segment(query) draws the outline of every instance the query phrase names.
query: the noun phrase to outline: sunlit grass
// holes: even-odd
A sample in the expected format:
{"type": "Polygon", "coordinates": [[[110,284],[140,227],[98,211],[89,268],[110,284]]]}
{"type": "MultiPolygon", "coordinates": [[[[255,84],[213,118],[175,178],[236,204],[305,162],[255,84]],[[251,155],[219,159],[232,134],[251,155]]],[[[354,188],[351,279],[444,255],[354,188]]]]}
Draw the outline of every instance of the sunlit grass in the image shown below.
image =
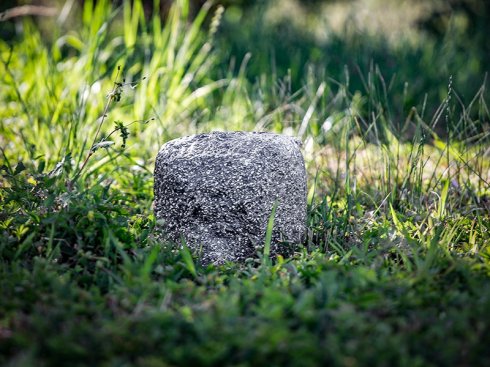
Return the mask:
{"type": "Polygon", "coordinates": [[[156,14],[145,18],[141,1],[124,1],[122,8],[113,8],[108,1],[85,1],[80,28],[46,42],[33,22],[24,21],[24,32],[12,45],[0,40],[0,160],[1,164],[0,195],[0,364],[10,365],[350,365],[485,365],[488,360],[490,289],[490,168],[487,94],[484,76],[476,96],[463,104],[448,74],[444,93],[437,105],[427,105],[427,99],[410,103],[407,91],[395,89],[384,71],[373,62],[356,90],[350,89],[353,70],[345,68],[340,75],[328,75],[312,67],[305,72],[299,67],[279,76],[270,64],[263,64],[260,77],[250,78],[248,68],[254,54],[230,61],[215,40],[224,8],[205,5],[194,19],[189,19],[189,2],[176,1],[165,22],[156,14]],[[270,238],[264,238],[264,250],[242,264],[203,267],[198,256],[181,244],[160,243],[154,234],[155,220],[152,211],[154,158],[161,144],[175,137],[214,130],[270,131],[302,137],[309,181],[307,236],[291,258],[268,258],[270,238]],[[302,75],[302,86],[294,89],[293,74],[302,75]],[[126,126],[130,135],[119,136],[126,126]]]}

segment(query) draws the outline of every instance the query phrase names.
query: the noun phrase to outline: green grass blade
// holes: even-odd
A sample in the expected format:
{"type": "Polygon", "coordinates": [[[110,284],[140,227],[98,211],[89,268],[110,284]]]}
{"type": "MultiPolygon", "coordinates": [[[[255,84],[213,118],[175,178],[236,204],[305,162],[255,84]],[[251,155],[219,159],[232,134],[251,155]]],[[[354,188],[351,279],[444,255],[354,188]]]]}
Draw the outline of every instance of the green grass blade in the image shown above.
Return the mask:
{"type": "Polygon", "coordinates": [[[274,227],[275,216],[277,208],[279,203],[277,198],[272,207],[270,216],[269,217],[267,225],[264,243],[263,257],[265,261],[265,259],[269,259],[271,250],[272,235],[274,227]]]}

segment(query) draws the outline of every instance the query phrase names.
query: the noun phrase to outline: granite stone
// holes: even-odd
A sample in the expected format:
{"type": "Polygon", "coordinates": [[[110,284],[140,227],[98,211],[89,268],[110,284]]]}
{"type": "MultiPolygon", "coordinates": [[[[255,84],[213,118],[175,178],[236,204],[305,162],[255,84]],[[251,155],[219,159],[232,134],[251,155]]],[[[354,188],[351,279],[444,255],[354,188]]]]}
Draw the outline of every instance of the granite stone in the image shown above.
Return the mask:
{"type": "Polygon", "coordinates": [[[175,139],[163,145],[156,158],[154,179],[155,211],[161,237],[180,244],[183,238],[188,247],[199,255],[203,264],[222,264],[227,261],[240,262],[255,255],[264,244],[267,225],[274,203],[278,201],[271,244],[271,254],[289,255],[294,250],[294,244],[300,243],[305,236],[306,212],[306,179],[305,164],[300,150],[301,142],[293,137],[269,133],[231,132],[214,132],[175,139]]]}

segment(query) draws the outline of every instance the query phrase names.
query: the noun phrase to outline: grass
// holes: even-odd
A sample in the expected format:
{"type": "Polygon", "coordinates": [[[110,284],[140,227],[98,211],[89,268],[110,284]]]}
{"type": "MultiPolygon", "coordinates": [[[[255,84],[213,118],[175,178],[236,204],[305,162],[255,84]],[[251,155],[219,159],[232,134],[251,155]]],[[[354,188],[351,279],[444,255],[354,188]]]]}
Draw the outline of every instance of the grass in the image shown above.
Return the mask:
{"type": "Polygon", "coordinates": [[[463,103],[448,74],[445,94],[437,106],[421,99],[403,104],[405,91],[393,87],[384,71],[373,62],[367,72],[360,75],[360,87],[351,88],[351,69],[327,78],[313,69],[304,74],[302,85],[295,89],[292,74],[276,75],[265,62],[257,79],[249,78],[247,55],[238,68],[222,66],[224,49],[216,39],[223,8],[206,7],[190,22],[188,1],[176,1],[164,25],[158,16],[146,18],[139,0],[114,10],[107,1],[85,1],[80,28],[66,30],[66,23],[55,26],[53,42],[45,41],[37,26],[24,19],[22,35],[9,43],[0,40],[0,95],[1,199],[0,224],[0,365],[13,366],[89,365],[120,366],[225,365],[381,365],[421,366],[442,365],[489,365],[490,319],[490,179],[488,94],[484,74],[474,98],[463,103]],[[244,263],[202,267],[197,254],[191,254],[184,245],[157,242],[154,232],[152,168],[159,145],[175,137],[215,129],[265,130],[293,134],[301,132],[309,177],[308,236],[290,259],[266,257],[267,250],[244,263]]]}

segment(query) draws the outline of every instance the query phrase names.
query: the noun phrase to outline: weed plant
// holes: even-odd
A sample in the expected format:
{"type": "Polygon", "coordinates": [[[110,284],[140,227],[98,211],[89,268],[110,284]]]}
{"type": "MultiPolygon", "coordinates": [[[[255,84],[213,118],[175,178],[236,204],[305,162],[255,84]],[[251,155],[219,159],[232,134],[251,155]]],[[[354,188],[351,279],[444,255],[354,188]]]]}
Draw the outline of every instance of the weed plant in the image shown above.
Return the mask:
{"type": "Polygon", "coordinates": [[[421,100],[404,110],[397,105],[401,91],[394,90],[375,62],[363,78],[363,88],[351,92],[349,68],[335,80],[312,70],[305,73],[302,87],[295,89],[290,74],[278,75],[267,70],[252,83],[247,76],[247,55],[238,69],[223,66],[214,39],[224,9],[205,5],[193,21],[188,19],[189,2],[176,1],[164,24],[157,15],[145,19],[141,1],[124,1],[121,8],[113,8],[108,1],[84,1],[81,27],[47,43],[33,23],[24,19],[22,36],[12,44],[0,41],[0,133],[1,158],[0,205],[0,364],[14,366],[96,365],[107,366],[230,365],[328,365],[351,366],[378,365],[422,366],[443,365],[489,366],[490,320],[490,184],[488,91],[482,75],[482,86],[470,103],[462,103],[448,74],[446,94],[437,106],[421,100]],[[159,145],[174,137],[213,129],[271,131],[302,136],[309,177],[308,236],[290,259],[267,257],[268,239],[263,252],[241,264],[205,267],[185,246],[158,242],[154,235],[155,219],[152,212],[152,168],[159,145]],[[448,127],[443,135],[437,128],[441,125],[448,127]]]}

